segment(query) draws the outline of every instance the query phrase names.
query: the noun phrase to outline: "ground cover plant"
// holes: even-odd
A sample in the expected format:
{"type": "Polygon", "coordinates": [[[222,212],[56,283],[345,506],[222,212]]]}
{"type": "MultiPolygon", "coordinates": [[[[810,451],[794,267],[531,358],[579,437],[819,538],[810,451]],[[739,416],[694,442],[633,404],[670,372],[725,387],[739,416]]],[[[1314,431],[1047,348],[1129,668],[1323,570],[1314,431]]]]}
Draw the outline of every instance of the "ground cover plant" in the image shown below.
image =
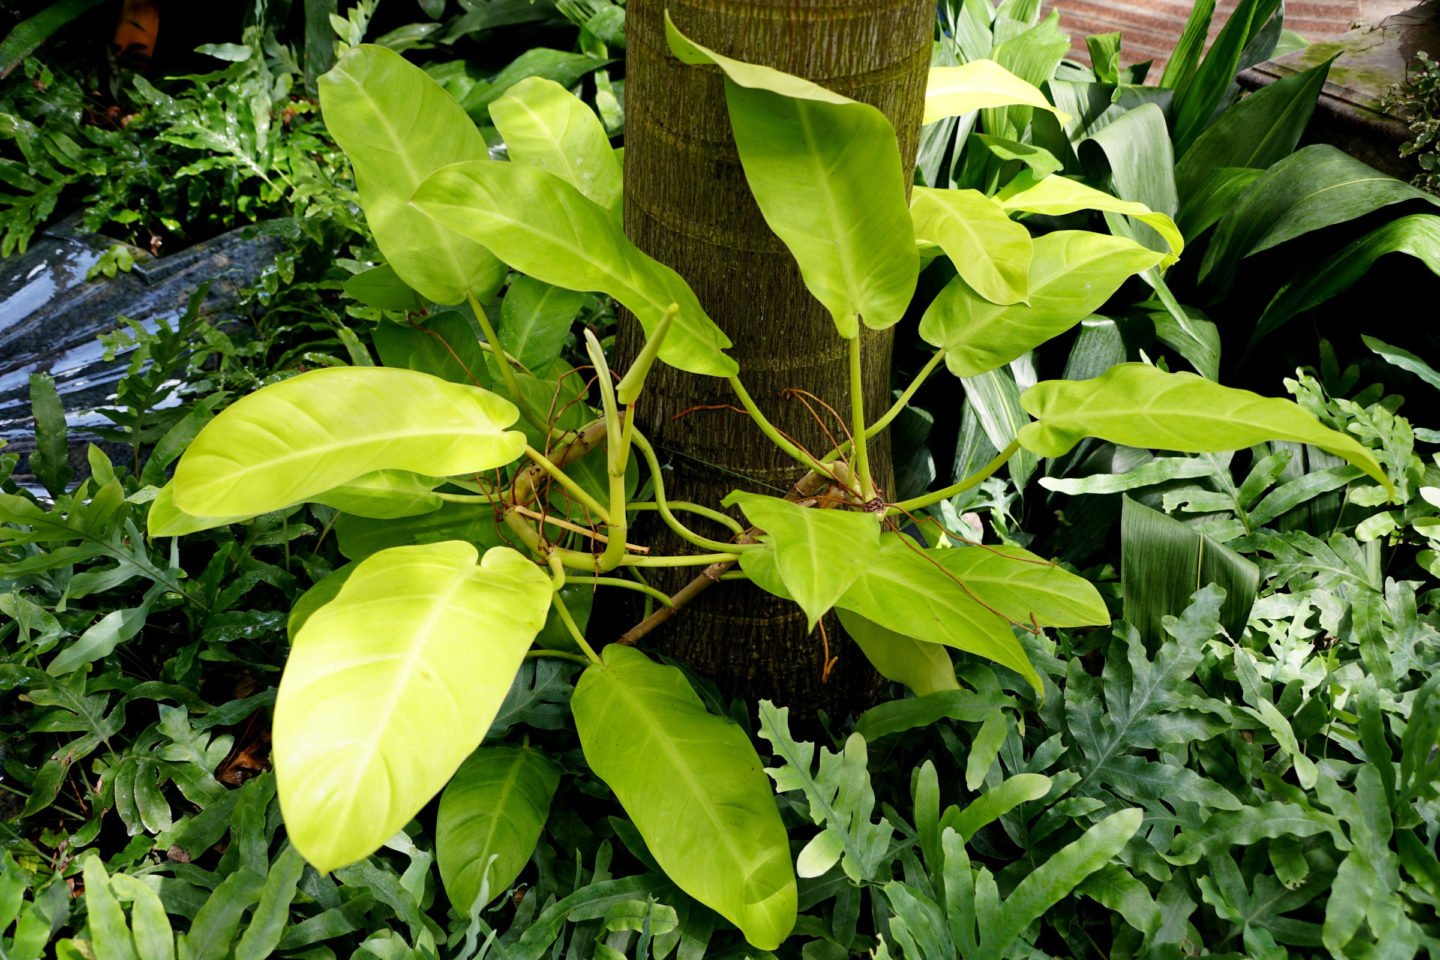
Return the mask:
{"type": "MultiPolygon", "coordinates": [[[[804,450],[768,423],[685,280],[629,243],[617,219],[621,169],[600,114],[545,78],[520,81],[485,105],[508,159],[497,160],[459,98],[390,49],[354,46],[319,83],[325,124],[353,163],[359,200],[382,261],[346,285],[376,327],[347,366],[278,370],[267,385],[225,408],[217,395],[165,429],[136,434],[134,466],[117,468],[92,449],[89,479],[72,485],[55,397],[36,381],[37,449],[26,464],[50,497],[15,485],[16,456],[4,460],[4,680],[17,708],[6,745],[6,784],[22,806],[7,826],[0,945],[17,956],[755,956],[1413,956],[1435,946],[1437,895],[1433,553],[1440,471],[1391,390],[1440,387],[1426,360],[1376,339],[1364,364],[1322,363],[1282,385],[1294,399],[1265,398],[1107,350],[1082,350],[1100,308],[1140,273],[1153,283],[1188,252],[1172,217],[1052,171],[1014,175],[997,191],[905,187],[895,132],[880,112],[779,72],[721,56],[669,25],[669,54],[725,76],[726,102],[750,190],[833,321],[860,397],[862,330],[900,324],[926,264],[956,276],[905,324],[931,346],[927,362],[879,417],[853,402],[831,452],[804,450]],[[834,607],[860,653],[893,682],[892,696],[800,735],[793,708],[724,698],[702,678],[665,663],[663,634],[586,635],[595,592],[623,589],[657,611],[683,604],[648,585],[646,571],[679,564],[753,582],[798,604],[814,626],[834,607]],[[752,421],[795,460],[795,489],[785,498],[738,491],[722,505],[676,502],[635,413],[657,362],[725,380],[752,421]],[[908,418],[921,387],[974,397],[1006,377],[1026,417],[954,482],[903,497],[877,489],[870,440],[908,418]],[[608,315],[596,291],[629,308],[649,338],[636,363],[617,372],[584,319],[608,315]],[[1064,377],[1018,389],[1030,353],[1079,327],[1064,377]],[[1068,505],[1044,558],[1016,518],[1025,497],[1068,505]],[[657,515],[694,548],[672,558],[632,543],[638,516],[657,515]],[[1037,219],[1087,211],[1119,216],[1103,234],[1037,219]],[[1109,521],[1090,501],[1119,507],[1118,553],[1095,559],[1109,521]]],[[[1064,115],[1036,86],[983,56],[932,73],[928,116],[1014,110],[1064,115]]],[[[199,378],[223,348],[196,316],[146,348],[199,378]]],[[[151,397],[156,370],[137,363],[122,397],[151,397]]]]}

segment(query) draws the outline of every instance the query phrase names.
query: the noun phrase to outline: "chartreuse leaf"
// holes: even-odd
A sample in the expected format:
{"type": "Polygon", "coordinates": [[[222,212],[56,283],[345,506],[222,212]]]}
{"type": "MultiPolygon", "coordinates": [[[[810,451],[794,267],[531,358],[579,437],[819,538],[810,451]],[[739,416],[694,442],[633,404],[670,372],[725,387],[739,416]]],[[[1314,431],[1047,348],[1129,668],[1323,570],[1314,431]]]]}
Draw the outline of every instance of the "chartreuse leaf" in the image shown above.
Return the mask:
{"type": "Polygon", "coordinates": [[[542,169],[515,163],[476,162],[452,165],[430,176],[416,192],[412,203],[452,229],[485,244],[512,267],[536,279],[573,290],[604,292],[634,312],[647,334],[652,334],[672,304],[680,310],[659,352],[662,360],[687,372],[717,376],[732,376],[739,367],[721,351],[731,343],[704,311],[690,287],[674,271],[645,254],[629,240],[614,216],[566,181],[542,169]]]}
{"type": "MultiPolygon", "coordinates": [[[[795,600],[806,613],[809,631],[814,629],[818,620],[832,607],[874,557],[880,545],[880,527],[873,514],[851,511],[812,509],[778,498],[734,490],[723,502],[725,506],[739,505],[750,523],[765,531],[763,550],[768,551],[789,597],[795,600]]],[[[746,556],[759,551],[752,550],[741,556],[741,568],[746,570],[746,556]]]]}
{"type": "Polygon", "coordinates": [[[1072,627],[1109,624],[1110,619],[1103,599],[1090,581],[1019,547],[977,545],[957,548],[928,551],[927,555],[962,583],[971,594],[1009,618],[1024,623],[1034,622],[1047,627],[1072,627]]]}
{"type": "Polygon", "coordinates": [[[1011,622],[978,601],[939,561],[946,550],[924,550],[900,536],[885,536],[874,559],[839,600],[838,605],[886,628],[918,640],[944,644],[994,661],[1019,673],[1040,693],[1043,685],[1011,628],[1011,622]]]}
{"type": "Polygon", "coordinates": [[[505,141],[507,151],[512,161],[543,169],[564,179],[592,201],[609,210],[617,209],[622,187],[620,166],[600,121],[586,105],[562,86],[552,80],[536,76],[518,82],[489,106],[491,119],[505,141]]]}
{"type": "Polygon", "coordinates": [[[685,64],[716,64],[724,74],[727,105],[738,152],[749,185],[764,218],[796,260],[807,288],[831,313],[842,337],[858,336],[857,317],[869,327],[882,330],[898,322],[910,302],[918,277],[918,263],[906,201],[906,185],[894,129],[878,108],[842,96],[810,82],[767,67],[742,62],[721,55],[683,36],[666,13],[666,29],[671,51],[685,64]]]}
{"type": "Polygon", "coordinates": [[[318,369],[266,387],[234,403],[203,428],[179,461],[173,483],[174,506],[193,517],[253,516],[309,499],[378,469],[403,469],[437,477],[480,472],[508,464],[522,453],[526,441],[521,433],[505,429],[519,417],[514,405],[493,393],[408,370],[371,367],[318,369]]]}
{"type": "Polygon", "coordinates": [[[1069,116],[1053,107],[1038,88],[1015,75],[993,60],[977,59],[962,65],[930,68],[922,123],[927,124],[949,117],[962,115],[977,110],[1016,105],[1035,107],[1052,112],[1062,124],[1069,121],[1069,116]]]}
{"type": "Polygon", "coordinates": [[[468,915],[483,891],[487,903],[504,894],[530,859],[543,828],[559,779],[559,770],[539,751],[531,747],[481,746],[464,763],[441,795],[436,825],[436,854],[447,896],[458,913],[468,915]]]}
{"type": "Polygon", "coordinates": [[[917,186],[913,189],[910,209],[916,243],[934,243],[943,249],[966,284],[983,298],[997,304],[1010,304],[1027,300],[1033,245],[1028,229],[1011,220],[996,202],[976,190],[937,190],[917,186]]]}
{"type": "Polygon", "coordinates": [[[788,936],[796,921],[797,889],[786,832],[755,749],[738,725],[708,713],[678,668],[658,665],[633,648],[612,644],[602,653],[603,664],[586,668],[570,702],[584,755],[592,770],[613,790],[666,875],[685,892],[735,924],[754,947],[772,950],[788,936]]]}
{"type": "Polygon", "coordinates": [[[1015,182],[1024,189],[1004,192],[999,199],[1001,207],[1008,213],[1022,212],[1057,217],[1083,210],[1120,214],[1134,218],[1155,230],[1168,243],[1169,251],[1159,262],[1159,266],[1166,267],[1177,261],[1184,248],[1184,240],[1173,219],[1165,213],[1155,211],[1143,203],[1123,200],[1074,180],[1053,175],[1034,182],[1028,175],[1023,175],[1015,182]]]}
{"type": "Polygon", "coordinates": [[[366,857],[404,825],[433,796],[480,742],[499,708],[530,644],[545,621],[551,590],[549,578],[520,554],[503,546],[488,550],[477,567],[477,549],[468,543],[448,542],[383,550],[358,564],[333,600],[313,612],[297,631],[277,696],[274,721],[274,763],[280,801],[290,839],[312,865],[325,872],[366,857]]]}
{"type": "Polygon", "coordinates": [[[919,332],[927,342],[946,349],[946,367],[957,376],[970,377],[995,369],[1071,328],[1099,308],[1129,277],[1155,265],[1163,255],[1126,238],[1083,231],[1058,231],[1036,238],[1029,272],[1029,304],[997,305],[978,295],[959,276],[945,287],[922,316],[919,332]]]}
{"type": "Polygon", "coordinates": [[[123,911],[110,886],[110,878],[98,853],[93,852],[84,860],[83,873],[89,936],[97,955],[118,960],[136,960],[135,948],[123,911]]]}
{"type": "Polygon", "coordinates": [[[365,474],[337,487],[313,497],[314,501],[352,515],[377,519],[391,519],[426,514],[439,509],[444,503],[433,491],[442,481],[402,470],[381,470],[365,474]]]}
{"type": "Polygon", "coordinates": [[[1083,381],[1042,381],[1020,395],[1023,408],[1037,420],[1021,429],[1018,438],[1023,447],[1048,458],[1065,454],[1083,437],[1091,436],[1127,446],[1197,453],[1241,449],[1264,441],[1277,440],[1310,444],[1347,460],[1393,491],[1389,479],[1369,451],[1350,437],[1321,425],[1314,417],[1293,402],[1220,385],[1190,373],[1168,373],[1138,362],[1117,365],[1099,377],[1083,381]]]}
{"type": "Polygon", "coordinates": [[[318,84],[325,124],[353,164],[357,189],[368,224],[385,259],[404,282],[430,300],[446,304],[460,303],[468,291],[480,296],[493,291],[504,280],[504,266],[480,244],[444,228],[408,203],[417,186],[436,169],[456,162],[489,160],[486,141],[455,99],[422,69],[409,63],[397,53],[381,46],[363,45],[350,50],[318,84]]]}
{"type": "Polygon", "coordinates": [[[904,684],[918,696],[944,691],[959,690],[951,657],[944,646],[915,639],[885,628],[857,614],[842,609],[837,611],[838,618],[847,633],[879,673],[887,679],[904,684]]]}
{"type": "Polygon", "coordinates": [[[173,481],[160,488],[151,504],[146,520],[149,537],[180,536],[249,519],[253,514],[244,514],[216,517],[197,517],[184,512],[175,507],[173,497],[175,486],[173,481]]]}

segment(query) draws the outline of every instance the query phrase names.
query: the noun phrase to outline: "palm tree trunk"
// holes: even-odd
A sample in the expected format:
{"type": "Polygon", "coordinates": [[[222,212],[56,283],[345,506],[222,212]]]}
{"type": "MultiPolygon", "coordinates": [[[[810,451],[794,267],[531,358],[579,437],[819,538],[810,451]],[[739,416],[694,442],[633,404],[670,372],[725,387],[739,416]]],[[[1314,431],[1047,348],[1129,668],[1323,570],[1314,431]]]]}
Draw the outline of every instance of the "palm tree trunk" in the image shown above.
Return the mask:
{"type": "MultiPolygon", "coordinates": [[[[843,433],[839,422],[813,403],[819,420],[786,390],[807,390],[838,411],[849,411],[847,351],[828,314],[806,290],[794,261],[765,223],[747,188],[733,142],[718,70],[685,66],[669,54],[662,22],[665,8],[685,34],[725,55],[778,68],[880,108],[896,127],[908,180],[916,149],[935,18],[934,0],[630,0],[628,9],[624,228],[637,245],[687,278],[705,308],[733,340],[744,383],[771,421],[804,446],[819,454],[843,433]]],[[[818,708],[837,716],[872,700],[878,680],[860,654],[829,623],[829,645],[838,662],[825,680],[824,638],[806,634],[801,612],[743,583],[726,582],[707,592],[650,638],[663,650],[715,680],[726,694],[773,698],[809,715],[818,708]]],[[[649,378],[639,422],[674,467],[666,481],[670,496],[711,505],[735,487],[783,496],[802,471],[766,440],[746,416],[722,407],[736,400],[725,382],[658,366],[649,378]]],[[[867,421],[884,411],[890,400],[891,336],[867,331],[864,345],[867,421]]],[[[635,355],[643,342],[638,324],[628,317],[621,324],[618,350],[622,360],[635,355]]],[[[877,484],[889,484],[889,446],[882,441],[873,452],[877,484]]],[[[683,551],[686,546],[656,530],[656,548],[683,551]]],[[[673,574],[657,585],[673,593],[693,572],[673,574]]]]}

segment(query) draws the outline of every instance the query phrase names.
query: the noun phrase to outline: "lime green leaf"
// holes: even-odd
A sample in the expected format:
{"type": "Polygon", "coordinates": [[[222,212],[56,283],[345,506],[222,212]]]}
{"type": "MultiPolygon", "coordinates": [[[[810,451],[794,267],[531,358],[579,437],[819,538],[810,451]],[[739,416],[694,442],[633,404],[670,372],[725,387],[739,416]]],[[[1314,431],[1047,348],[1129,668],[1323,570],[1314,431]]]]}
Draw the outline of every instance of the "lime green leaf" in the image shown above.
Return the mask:
{"type": "Polygon", "coordinates": [[[400,829],[443,785],[480,742],[498,710],[530,644],[545,621],[551,590],[549,578],[519,553],[504,547],[488,550],[477,567],[477,550],[469,543],[447,542],[385,550],[358,564],[333,600],[314,612],[299,629],[279,687],[274,718],[274,762],[279,795],[290,839],[310,863],[325,872],[366,857],[400,829]]]}
{"type": "Polygon", "coordinates": [[[573,290],[605,292],[634,312],[647,334],[653,333],[672,304],[679,305],[679,313],[660,350],[661,359],[686,372],[729,377],[739,368],[723,351],[731,342],[706,314],[687,283],[672,270],[645,254],[627,238],[616,218],[565,181],[541,169],[518,164],[481,162],[452,165],[430,176],[415,193],[413,204],[450,228],[484,243],[513,268],[544,282],[573,290]]]}
{"type": "Polygon", "coordinates": [[[1103,599],[1091,582],[1019,547],[978,545],[930,551],[926,554],[966,586],[968,591],[985,604],[1013,620],[1048,627],[1069,627],[1110,624],[1110,619],[1103,599]]]}
{"type": "Polygon", "coordinates": [[[511,402],[481,389],[452,383],[422,373],[390,368],[330,368],[309,372],[263,388],[225,409],[201,431],[178,463],[173,484],[174,506],[195,517],[258,515],[314,497],[378,469],[405,469],[432,476],[471,474],[503,466],[523,453],[524,435],[504,429],[519,417],[511,402]]]}
{"type": "Polygon", "coordinates": [[[983,298],[997,304],[1010,304],[1028,300],[1028,280],[1034,246],[1027,228],[1009,219],[1005,211],[994,201],[975,190],[935,190],[916,186],[912,191],[911,212],[916,242],[937,244],[943,249],[966,284],[983,298]]]}
{"type": "Polygon", "coordinates": [[[390,519],[427,514],[439,509],[444,503],[432,490],[443,481],[402,470],[381,470],[365,474],[323,493],[313,495],[312,500],[351,515],[379,519],[390,519]]]}
{"type": "Polygon", "coordinates": [[[531,747],[480,747],[464,763],[441,795],[436,824],[436,855],[447,895],[458,914],[468,915],[483,891],[487,903],[504,894],[529,860],[542,832],[559,779],[559,771],[542,753],[531,747]]]}
{"type": "Polygon", "coordinates": [[[795,257],[808,290],[830,311],[842,337],[858,336],[858,318],[873,329],[885,329],[901,319],[915,290],[919,263],[906,204],[906,185],[894,129],[881,111],[775,69],[730,59],[684,37],[666,13],[666,29],[671,51],[684,63],[717,65],[725,75],[726,98],[738,152],[748,184],[767,223],[795,257]]]}
{"type": "Polygon", "coordinates": [[[946,550],[923,550],[899,536],[884,536],[878,555],[840,600],[838,606],[913,639],[944,644],[998,662],[1022,675],[1039,693],[1042,683],[1006,619],[977,601],[950,572],[937,562],[946,550]]]}
{"type": "Polygon", "coordinates": [[[390,49],[364,44],[350,51],[319,82],[320,101],[327,128],[351,160],[362,207],[383,256],[403,281],[430,300],[448,305],[461,302],[468,291],[483,297],[504,281],[504,266],[483,246],[444,228],[407,203],[418,185],[440,166],[463,161],[488,159],[488,145],[457,101],[423,71],[390,49]]]}
{"type": "MultiPolygon", "coordinates": [[[[1184,240],[1173,219],[1165,213],[1156,211],[1142,203],[1122,200],[1102,191],[1064,177],[1052,176],[1036,181],[1015,192],[1006,191],[1000,199],[1001,207],[1009,213],[1022,212],[1057,217],[1083,210],[1120,214],[1136,219],[1154,229],[1168,243],[1169,251],[1158,264],[1163,268],[1177,261],[1184,248],[1184,240]]],[[[1016,181],[1021,185],[1030,184],[1030,179],[1023,176],[1016,181]]]]}
{"type": "Polygon", "coordinates": [[[998,305],[978,295],[959,277],[951,281],[928,307],[920,323],[920,334],[927,342],[946,349],[947,368],[957,376],[971,377],[1001,366],[1073,327],[1093,313],[1131,276],[1155,265],[1163,256],[1128,239],[1083,231],[1056,231],[1034,240],[1034,257],[1030,267],[1028,304],[998,305]]]}
{"type": "Polygon", "coordinates": [[[1241,449],[1270,439],[1310,444],[1347,460],[1391,490],[1389,479],[1369,451],[1348,436],[1323,426],[1313,416],[1289,400],[1263,397],[1248,391],[1225,387],[1193,374],[1164,372],[1143,363],[1119,364],[1098,378],[1082,381],[1042,381],[1021,395],[1022,407],[1038,420],[1021,429],[1018,439],[1025,448],[1048,458],[1063,455],[1086,435],[1127,446],[1197,453],[1241,449]]]}
{"type": "Polygon", "coordinates": [[[657,664],[635,649],[613,644],[603,651],[604,664],[587,667],[575,690],[571,705],[584,754],[593,771],[613,790],[666,875],[685,892],[737,925],[754,947],[772,950],[788,936],[796,921],[797,891],[786,832],[755,749],[738,725],[705,712],[703,704],[678,669],[657,664]]]}
{"type": "Polygon", "coordinates": [[[516,84],[490,105],[490,116],[505,141],[507,151],[512,161],[540,168],[560,177],[603,208],[616,210],[621,193],[621,169],[600,121],[586,105],[557,82],[541,77],[530,77],[516,84]]]}
{"type": "Polygon", "coordinates": [[[1051,778],[1032,773],[1021,773],[1007,779],[993,788],[987,790],[964,808],[948,807],[939,823],[940,829],[949,828],[955,830],[962,838],[968,841],[985,826],[1003,816],[1021,804],[1043,798],[1049,793],[1053,785],[1051,778]]]}
{"type": "Polygon", "coordinates": [[[922,123],[927,124],[949,117],[962,115],[977,110],[1015,105],[1036,107],[1053,113],[1062,124],[1069,121],[1069,116],[1053,107],[1038,88],[1016,76],[992,60],[978,59],[959,66],[931,67],[925,97],[925,109],[922,123]]]}
{"type": "Polygon", "coordinates": [[[245,514],[217,517],[196,517],[179,510],[174,503],[174,481],[160,488],[151,502],[146,522],[148,535],[153,538],[181,536],[249,519],[253,514],[245,514]]]}
{"type": "Polygon", "coordinates": [[[118,960],[136,960],[134,945],[121,907],[110,886],[110,879],[98,853],[92,852],[84,860],[83,872],[89,936],[97,955],[118,960]]]}
{"type": "Polygon", "coordinates": [[[950,655],[942,645],[921,641],[885,628],[853,612],[841,609],[837,611],[838,618],[847,633],[882,677],[904,684],[918,696],[960,689],[950,655]]]}
{"type": "MultiPolygon", "coordinates": [[[[879,548],[880,528],[874,515],[852,511],[811,509],[774,497],[734,491],[722,502],[727,506],[738,504],[749,521],[766,532],[764,540],[787,592],[807,614],[809,631],[859,576],[879,548]]],[[[741,567],[746,570],[746,557],[757,550],[741,555],[741,567]]]]}

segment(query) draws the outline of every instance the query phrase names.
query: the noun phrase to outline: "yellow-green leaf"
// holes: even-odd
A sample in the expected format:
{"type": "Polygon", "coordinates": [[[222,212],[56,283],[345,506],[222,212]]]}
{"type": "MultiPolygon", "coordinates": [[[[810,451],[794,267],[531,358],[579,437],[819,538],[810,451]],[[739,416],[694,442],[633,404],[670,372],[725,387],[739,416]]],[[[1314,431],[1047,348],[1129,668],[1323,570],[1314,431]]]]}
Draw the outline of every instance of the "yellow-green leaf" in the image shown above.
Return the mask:
{"type": "Polygon", "coordinates": [[[317,369],[266,387],[236,402],[204,427],[179,461],[173,481],[174,506],[193,517],[253,516],[309,499],[377,470],[400,469],[440,477],[481,472],[507,464],[524,452],[524,434],[505,429],[519,417],[511,402],[479,388],[448,382],[426,374],[389,367],[317,369]]]}
{"type": "Polygon", "coordinates": [[[916,186],[912,190],[911,211],[916,242],[938,244],[945,252],[966,284],[983,298],[995,304],[1012,304],[1028,300],[1028,280],[1033,253],[1033,244],[1028,229],[1012,220],[998,203],[976,190],[938,190],[916,186]]]}
{"type": "Polygon", "coordinates": [[[593,771],[613,790],[663,871],[679,888],[736,925],[755,948],[772,951],[790,934],[796,922],[797,890],[787,836],[769,783],[752,743],[735,723],[710,714],[678,668],[657,664],[635,649],[612,643],[602,654],[604,664],[588,667],[576,687],[571,704],[583,752],[593,771]]]}
{"type": "Polygon", "coordinates": [[[1177,261],[1184,248],[1184,240],[1174,221],[1166,213],[1154,211],[1143,203],[1123,200],[1074,180],[1058,176],[1048,176],[1016,192],[1005,192],[1000,198],[1001,207],[1008,212],[1021,212],[1052,216],[1061,216],[1083,210],[1121,214],[1139,220],[1154,229],[1168,243],[1169,251],[1158,264],[1163,268],[1177,261]]]}
{"type": "Polygon", "coordinates": [[[1374,456],[1353,438],[1326,427],[1295,403],[1220,385],[1194,374],[1165,372],[1143,363],[1117,365],[1098,378],[1081,381],[1043,381],[1021,394],[1021,404],[1037,421],[1022,428],[1018,438],[1023,447],[1048,458],[1063,455],[1084,437],[1091,436],[1128,446],[1196,453],[1241,449],[1264,441],[1277,440],[1310,444],[1347,460],[1391,490],[1391,484],[1374,456]]]}
{"type": "Polygon", "coordinates": [[[297,631],[275,703],[273,760],[281,806],[291,842],[317,870],[328,871],[368,856],[406,823],[432,798],[478,745],[493,720],[532,641],[544,623],[552,588],[548,576],[520,554],[504,546],[487,551],[479,566],[473,545],[451,541],[383,550],[358,564],[333,599],[312,613],[297,631]]]}
{"type": "Polygon", "coordinates": [[[1036,107],[1053,113],[1063,125],[1069,121],[1069,116],[1053,107],[1038,88],[1015,75],[993,60],[977,59],[962,65],[934,67],[930,69],[925,97],[924,124],[978,110],[1015,105],[1036,107]]]}

